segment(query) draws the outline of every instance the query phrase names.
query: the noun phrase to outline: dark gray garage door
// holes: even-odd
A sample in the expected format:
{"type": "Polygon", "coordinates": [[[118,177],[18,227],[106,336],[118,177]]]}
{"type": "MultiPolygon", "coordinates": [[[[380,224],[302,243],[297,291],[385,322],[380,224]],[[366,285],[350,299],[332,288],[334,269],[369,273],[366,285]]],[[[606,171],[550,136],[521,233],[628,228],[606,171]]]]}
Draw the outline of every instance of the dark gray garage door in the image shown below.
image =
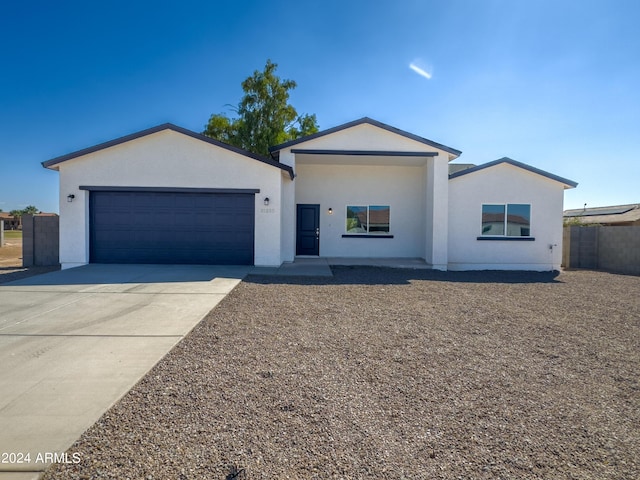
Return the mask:
{"type": "Polygon", "coordinates": [[[252,265],[254,261],[254,194],[240,193],[202,193],[131,191],[92,191],[90,195],[90,258],[92,263],[136,263],[252,265]]]}

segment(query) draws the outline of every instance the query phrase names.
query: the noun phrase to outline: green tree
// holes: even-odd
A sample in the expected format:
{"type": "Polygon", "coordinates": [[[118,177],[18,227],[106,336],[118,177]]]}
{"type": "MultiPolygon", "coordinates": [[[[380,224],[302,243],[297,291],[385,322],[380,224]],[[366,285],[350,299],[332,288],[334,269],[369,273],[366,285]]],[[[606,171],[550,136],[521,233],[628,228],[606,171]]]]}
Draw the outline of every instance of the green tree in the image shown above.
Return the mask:
{"type": "Polygon", "coordinates": [[[203,134],[243,149],[265,156],[269,154],[268,147],[318,132],[318,125],[315,115],[299,115],[293,106],[289,104],[289,92],[298,86],[294,80],[283,80],[274,74],[278,65],[268,60],[262,72],[256,71],[241,83],[244,94],[237,107],[233,109],[237,114],[238,118],[230,118],[224,114],[212,114],[203,134]]]}
{"type": "Polygon", "coordinates": [[[22,209],[22,214],[34,215],[40,213],[40,210],[35,207],[36,206],[30,205],[23,210],[22,209]]]}
{"type": "Polygon", "coordinates": [[[16,225],[12,228],[18,228],[21,224],[21,219],[23,212],[22,210],[14,209],[9,212],[10,215],[17,221],[17,225],[13,224],[16,225]]]}
{"type": "Polygon", "coordinates": [[[21,226],[21,220],[23,215],[34,215],[42,212],[38,208],[32,205],[28,205],[25,209],[20,210],[18,209],[11,210],[9,213],[14,219],[18,221],[18,226],[21,226]]]}

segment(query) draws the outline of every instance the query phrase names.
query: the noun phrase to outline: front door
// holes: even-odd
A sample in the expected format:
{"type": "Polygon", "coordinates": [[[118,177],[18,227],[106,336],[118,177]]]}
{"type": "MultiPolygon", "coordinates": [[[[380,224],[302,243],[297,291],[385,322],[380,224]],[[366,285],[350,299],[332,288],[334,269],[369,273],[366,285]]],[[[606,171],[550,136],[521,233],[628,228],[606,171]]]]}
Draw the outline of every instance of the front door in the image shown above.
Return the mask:
{"type": "Polygon", "coordinates": [[[296,255],[304,255],[319,256],[319,219],[320,205],[314,204],[297,204],[296,255]]]}

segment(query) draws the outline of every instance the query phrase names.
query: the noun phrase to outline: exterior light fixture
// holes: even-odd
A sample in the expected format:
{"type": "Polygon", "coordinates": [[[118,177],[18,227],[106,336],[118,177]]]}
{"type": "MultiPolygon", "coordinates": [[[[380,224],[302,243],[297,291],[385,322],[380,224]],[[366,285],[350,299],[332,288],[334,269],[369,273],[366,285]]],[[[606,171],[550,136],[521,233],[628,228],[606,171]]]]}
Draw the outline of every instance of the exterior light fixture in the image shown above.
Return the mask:
{"type": "Polygon", "coordinates": [[[269,197],[265,197],[264,200],[264,205],[267,206],[269,205],[270,201],[269,197]]]}
{"type": "Polygon", "coordinates": [[[331,215],[333,214],[333,209],[330,207],[328,210],[328,214],[331,215]]]}
{"type": "Polygon", "coordinates": [[[69,194],[67,197],[67,202],[71,203],[74,200],[75,196],[74,194],[69,194]]]}

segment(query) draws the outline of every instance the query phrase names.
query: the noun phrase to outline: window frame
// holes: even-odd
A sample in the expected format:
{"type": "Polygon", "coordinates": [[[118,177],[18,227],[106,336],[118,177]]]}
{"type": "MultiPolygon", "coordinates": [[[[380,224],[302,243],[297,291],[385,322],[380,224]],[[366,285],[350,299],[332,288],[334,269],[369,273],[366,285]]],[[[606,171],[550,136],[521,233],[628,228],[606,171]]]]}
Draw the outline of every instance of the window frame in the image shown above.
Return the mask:
{"type": "Polygon", "coordinates": [[[513,202],[509,203],[502,203],[494,202],[492,203],[482,203],[480,212],[481,222],[481,231],[480,236],[477,237],[477,240],[495,240],[526,241],[531,241],[535,240],[535,237],[531,235],[532,203],[517,203],[513,202]],[[508,227],[509,205],[525,205],[529,207],[529,234],[517,236],[508,234],[508,227]],[[484,234],[482,231],[482,217],[484,213],[484,206],[504,206],[503,234],[484,234]]]}
{"type": "Polygon", "coordinates": [[[344,221],[343,225],[344,231],[343,238],[393,238],[394,236],[391,232],[391,205],[387,204],[374,204],[350,203],[345,205],[344,214],[344,221]],[[348,212],[350,207],[365,207],[367,214],[367,231],[365,232],[349,233],[347,229],[348,212]],[[369,231],[370,219],[370,211],[371,207],[387,207],[389,212],[388,231],[378,233],[369,231]]]}

